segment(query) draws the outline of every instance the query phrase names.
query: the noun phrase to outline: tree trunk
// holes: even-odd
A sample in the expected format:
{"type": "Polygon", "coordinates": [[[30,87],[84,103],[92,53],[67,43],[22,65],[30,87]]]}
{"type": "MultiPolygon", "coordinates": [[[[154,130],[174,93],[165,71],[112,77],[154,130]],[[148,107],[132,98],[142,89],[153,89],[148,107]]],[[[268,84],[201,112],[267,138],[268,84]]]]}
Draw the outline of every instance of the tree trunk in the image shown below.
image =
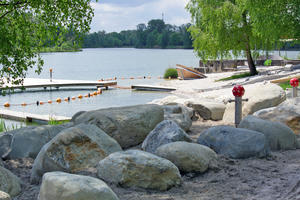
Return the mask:
{"type": "Polygon", "coordinates": [[[249,45],[250,44],[246,43],[246,48],[245,50],[247,58],[248,66],[250,71],[250,75],[252,76],[257,74],[256,66],[255,65],[252,57],[250,47],[249,49],[249,45]]]}
{"type": "Polygon", "coordinates": [[[243,16],[243,24],[245,31],[245,50],[247,58],[249,68],[250,72],[251,77],[252,76],[257,74],[256,66],[255,66],[251,53],[250,45],[250,41],[248,33],[248,29],[249,29],[246,16],[246,12],[244,12],[242,16],[243,16]]]}

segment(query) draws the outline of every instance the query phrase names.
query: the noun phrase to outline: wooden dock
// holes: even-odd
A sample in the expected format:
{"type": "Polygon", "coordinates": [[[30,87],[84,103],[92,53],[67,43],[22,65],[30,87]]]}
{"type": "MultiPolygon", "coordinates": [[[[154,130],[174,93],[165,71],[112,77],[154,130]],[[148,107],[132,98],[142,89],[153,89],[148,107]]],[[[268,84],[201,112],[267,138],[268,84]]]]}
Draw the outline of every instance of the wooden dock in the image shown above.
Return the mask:
{"type": "Polygon", "coordinates": [[[98,88],[103,87],[107,89],[110,86],[118,85],[116,81],[95,81],[75,80],[64,80],[54,79],[51,81],[48,79],[29,78],[25,78],[24,81],[23,85],[17,85],[5,84],[4,86],[0,87],[0,91],[2,89],[10,88],[8,89],[17,89],[36,88],[43,88],[45,89],[50,88],[54,88],[58,89],[62,87],[81,87],[94,86],[98,88]]]}
{"type": "Polygon", "coordinates": [[[72,119],[69,117],[60,116],[50,115],[42,115],[29,113],[17,111],[14,111],[6,109],[0,109],[0,118],[8,119],[17,121],[30,122],[34,122],[40,124],[48,124],[48,122],[52,120],[55,121],[68,121],[72,119]]]}
{"type": "Polygon", "coordinates": [[[131,89],[145,91],[159,91],[168,92],[176,90],[176,88],[173,88],[161,86],[145,85],[133,85],[132,84],[131,89]]]}

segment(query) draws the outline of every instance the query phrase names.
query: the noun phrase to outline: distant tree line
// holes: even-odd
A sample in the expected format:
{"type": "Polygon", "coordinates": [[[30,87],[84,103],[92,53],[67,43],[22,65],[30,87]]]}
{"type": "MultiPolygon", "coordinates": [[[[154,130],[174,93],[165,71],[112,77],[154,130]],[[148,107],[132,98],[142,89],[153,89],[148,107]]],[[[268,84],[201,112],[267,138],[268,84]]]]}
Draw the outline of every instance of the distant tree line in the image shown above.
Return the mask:
{"type": "Polygon", "coordinates": [[[100,48],[123,47],[148,48],[185,48],[189,49],[192,48],[192,42],[190,34],[187,29],[192,25],[190,24],[185,24],[178,26],[167,24],[162,20],[158,19],[154,19],[149,21],[147,25],[145,24],[138,24],[136,30],[130,30],[122,31],[119,33],[115,32],[107,33],[103,31],[96,32],[84,35],[82,47],[85,48],[100,48]]]}

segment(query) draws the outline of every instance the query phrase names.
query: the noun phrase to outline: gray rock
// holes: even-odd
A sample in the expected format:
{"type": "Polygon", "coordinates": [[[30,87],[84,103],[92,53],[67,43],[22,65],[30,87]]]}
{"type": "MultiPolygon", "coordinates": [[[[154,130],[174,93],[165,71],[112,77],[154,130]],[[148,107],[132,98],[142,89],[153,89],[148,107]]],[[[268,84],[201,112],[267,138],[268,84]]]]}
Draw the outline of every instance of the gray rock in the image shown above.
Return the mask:
{"type": "Polygon", "coordinates": [[[163,105],[164,111],[164,119],[167,120],[171,120],[177,123],[183,130],[188,131],[190,128],[192,124],[193,110],[184,105],[174,103],[176,104],[163,105]]]}
{"type": "Polygon", "coordinates": [[[62,172],[50,172],[45,174],[44,173],[42,184],[40,190],[39,196],[38,200],[118,200],[117,195],[108,187],[106,183],[96,178],[86,176],[76,175],[66,173],[62,172]]]}
{"type": "Polygon", "coordinates": [[[56,171],[62,171],[75,173],[89,168],[96,167],[97,163],[104,158],[110,154],[114,152],[122,150],[119,144],[112,138],[105,133],[100,129],[93,125],[80,124],[76,126],[66,129],[59,134],[43,147],[34,162],[32,170],[31,179],[31,183],[38,183],[43,174],[47,172],[56,171]]]}
{"type": "Polygon", "coordinates": [[[0,157],[0,167],[3,167],[4,165],[2,159],[0,157]]]}
{"type": "Polygon", "coordinates": [[[11,134],[7,133],[4,133],[0,135],[0,157],[2,158],[8,155],[11,151],[11,147],[10,147],[12,139],[13,136],[11,134]]]}
{"type": "Polygon", "coordinates": [[[156,105],[152,105],[140,105],[134,106],[113,108],[103,109],[93,111],[85,112],[79,115],[73,117],[72,120],[76,124],[84,123],[93,124],[100,128],[106,133],[115,139],[121,146],[121,147],[126,148],[140,144],[146,137],[155,126],[163,120],[163,107],[156,105]]]}
{"type": "Polygon", "coordinates": [[[261,119],[254,116],[247,116],[247,117],[243,119],[239,125],[240,128],[245,128],[251,130],[260,132],[264,134],[268,142],[271,149],[272,150],[284,150],[293,149],[297,148],[297,145],[296,136],[290,128],[283,124],[278,122],[274,122],[266,120],[261,119]]]}
{"type": "Polygon", "coordinates": [[[216,167],[217,160],[217,156],[215,152],[206,146],[194,143],[182,142],[175,142],[160,146],[157,150],[155,154],[161,157],[168,159],[178,167],[180,171],[185,172],[198,172],[202,173],[206,171],[210,167],[216,167]]]}
{"type": "Polygon", "coordinates": [[[150,132],[144,141],[142,145],[142,149],[148,152],[153,153],[154,153],[159,146],[169,143],[179,141],[185,141],[190,142],[192,141],[190,137],[185,133],[185,131],[180,128],[177,123],[174,122],[170,120],[164,120],[155,127],[155,129],[150,132]]]}
{"type": "Polygon", "coordinates": [[[138,150],[129,150],[124,152],[117,152],[112,154],[99,162],[99,164],[97,167],[98,177],[108,182],[114,183],[119,185],[123,187],[136,187],[148,189],[160,190],[162,191],[181,184],[181,177],[178,168],[174,164],[167,160],[154,155],[150,153],[138,150]]]}
{"type": "Polygon", "coordinates": [[[234,128],[230,126],[217,126],[208,129],[200,134],[197,143],[207,146],[214,150],[216,153],[221,154],[233,158],[246,158],[255,156],[259,157],[263,157],[269,155],[269,147],[266,138],[262,133],[255,131],[244,129],[238,128],[234,128]]]}
{"type": "Polygon", "coordinates": [[[211,100],[206,99],[208,100],[201,99],[203,100],[196,100],[190,101],[187,106],[193,108],[195,112],[205,120],[222,120],[225,110],[226,107],[224,103],[215,102],[211,100]]]}
{"type": "MultiPolygon", "coordinates": [[[[37,155],[43,146],[59,133],[61,131],[66,128],[70,127],[70,123],[66,125],[59,125],[55,126],[51,125],[39,126],[34,126],[26,127],[7,132],[5,134],[3,137],[6,137],[4,146],[6,150],[7,149],[6,145],[11,137],[10,147],[9,151],[7,151],[2,155],[8,159],[14,159],[21,158],[30,157],[34,159],[37,155]]],[[[2,143],[4,139],[0,139],[0,143],[2,143]]],[[[1,149],[0,152],[1,154],[1,149]]]]}
{"type": "Polygon", "coordinates": [[[300,97],[289,99],[288,99],[276,107],[265,109],[260,110],[254,113],[253,115],[258,117],[262,119],[273,121],[275,122],[279,122],[283,123],[289,127],[293,130],[295,134],[300,134],[300,97]]]}
{"type": "Polygon", "coordinates": [[[2,191],[0,191],[0,200],[11,200],[11,199],[10,195],[2,191]]]}
{"type": "Polygon", "coordinates": [[[8,170],[2,167],[0,167],[0,191],[2,191],[9,194],[12,198],[13,197],[17,195],[21,192],[21,187],[19,178],[17,177],[8,170]]]}

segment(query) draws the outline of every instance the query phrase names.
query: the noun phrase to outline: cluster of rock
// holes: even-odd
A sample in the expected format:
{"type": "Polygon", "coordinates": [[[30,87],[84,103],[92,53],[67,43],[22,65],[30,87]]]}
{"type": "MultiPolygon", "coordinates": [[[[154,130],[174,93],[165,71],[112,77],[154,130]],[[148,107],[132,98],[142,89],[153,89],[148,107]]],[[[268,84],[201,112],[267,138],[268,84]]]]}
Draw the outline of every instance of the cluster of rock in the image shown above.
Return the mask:
{"type": "MultiPolygon", "coordinates": [[[[280,122],[265,120],[251,115],[244,118],[237,129],[230,126],[216,126],[208,129],[201,133],[197,141],[193,142],[187,133],[192,123],[193,116],[197,113],[205,119],[220,120],[226,111],[226,106],[211,101],[205,105],[205,102],[189,103],[179,104],[175,102],[160,106],[151,104],[98,110],[78,113],[74,115],[70,123],[64,125],[54,126],[26,127],[0,135],[0,157],[7,159],[30,157],[35,159],[32,170],[31,182],[35,184],[41,183],[39,200],[60,199],[69,199],[82,200],[95,199],[114,200],[119,199],[106,183],[115,184],[121,187],[140,188],[164,191],[182,183],[181,174],[188,173],[204,173],[208,170],[218,167],[218,154],[224,155],[231,158],[266,157],[271,151],[293,149],[300,147],[296,136],[291,128],[280,122]],[[88,171],[92,168],[97,172],[97,178],[77,174],[83,171],[88,171]],[[140,145],[141,149],[128,149],[140,145]]],[[[9,199],[21,193],[21,181],[4,167],[0,158],[0,199],[9,199]]],[[[260,108],[264,106],[255,106],[260,108]]]]}

